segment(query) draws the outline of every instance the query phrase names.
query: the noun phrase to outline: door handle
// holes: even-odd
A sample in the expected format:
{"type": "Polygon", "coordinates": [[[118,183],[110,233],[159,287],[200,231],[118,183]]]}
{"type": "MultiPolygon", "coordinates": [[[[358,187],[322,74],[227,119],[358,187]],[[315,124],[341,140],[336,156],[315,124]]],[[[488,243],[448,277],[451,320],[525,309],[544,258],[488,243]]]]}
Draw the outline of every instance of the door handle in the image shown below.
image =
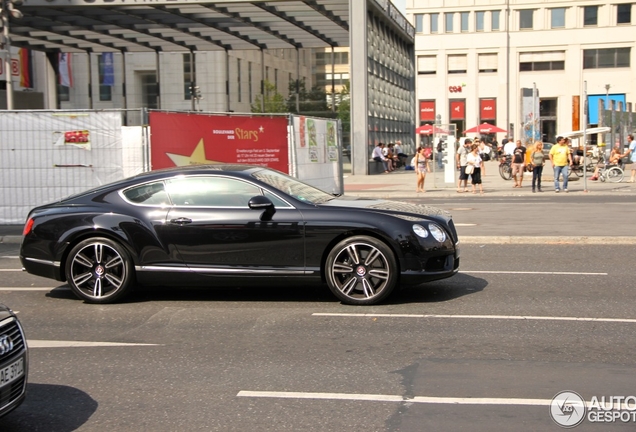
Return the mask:
{"type": "Polygon", "coordinates": [[[192,223],[192,220],[188,218],[183,217],[181,218],[172,219],[171,218],[170,223],[179,225],[183,225],[187,224],[192,223]]]}

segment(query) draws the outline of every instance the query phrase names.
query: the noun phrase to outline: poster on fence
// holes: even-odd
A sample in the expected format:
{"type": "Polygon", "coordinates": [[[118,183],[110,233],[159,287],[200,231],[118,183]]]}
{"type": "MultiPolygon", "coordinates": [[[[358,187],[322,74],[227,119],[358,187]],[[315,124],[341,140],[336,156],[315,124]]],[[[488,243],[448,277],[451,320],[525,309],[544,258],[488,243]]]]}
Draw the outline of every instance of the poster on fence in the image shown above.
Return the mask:
{"type": "Polygon", "coordinates": [[[150,112],[149,117],[151,140],[151,169],[203,164],[235,163],[266,166],[288,173],[288,117],[274,117],[229,115],[217,115],[182,113],[150,112]]]}

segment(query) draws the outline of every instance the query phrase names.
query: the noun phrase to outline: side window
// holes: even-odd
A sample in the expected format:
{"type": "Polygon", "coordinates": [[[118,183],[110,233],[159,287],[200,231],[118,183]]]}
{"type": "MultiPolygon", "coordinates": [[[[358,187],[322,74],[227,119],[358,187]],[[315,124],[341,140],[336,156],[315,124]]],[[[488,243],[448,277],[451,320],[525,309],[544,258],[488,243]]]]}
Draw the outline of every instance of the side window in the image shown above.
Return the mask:
{"type": "Polygon", "coordinates": [[[249,199],[257,195],[261,195],[260,188],[246,182],[240,180],[222,177],[210,176],[194,176],[172,179],[167,182],[167,191],[174,205],[181,206],[212,207],[248,207],[249,199]]]}
{"type": "Polygon", "coordinates": [[[170,205],[170,201],[164,187],[164,182],[156,182],[134,187],[126,190],[123,193],[126,199],[135,204],[150,205],[170,205]]]}
{"type": "Polygon", "coordinates": [[[264,196],[270,199],[276,208],[290,208],[290,205],[275,195],[267,191],[264,191],[264,196]]]}

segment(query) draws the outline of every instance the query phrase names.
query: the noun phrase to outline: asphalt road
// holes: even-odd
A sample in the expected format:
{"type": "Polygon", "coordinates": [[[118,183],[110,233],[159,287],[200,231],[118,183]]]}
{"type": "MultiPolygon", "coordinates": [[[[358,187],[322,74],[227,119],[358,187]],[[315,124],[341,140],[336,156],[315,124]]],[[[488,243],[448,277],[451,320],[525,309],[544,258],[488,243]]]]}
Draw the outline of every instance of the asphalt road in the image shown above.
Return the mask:
{"type": "MultiPolygon", "coordinates": [[[[0,421],[1,431],[200,431],[490,431],[497,430],[538,431],[561,430],[549,416],[550,401],[560,391],[573,390],[585,398],[635,395],[634,348],[636,329],[634,278],[634,245],[522,244],[463,244],[461,272],[453,278],[399,291],[386,304],[364,308],[341,305],[325,287],[182,289],[140,289],[123,303],[103,306],[83,304],[63,285],[16,271],[20,266],[16,257],[18,245],[0,245],[0,300],[18,311],[31,347],[28,395],[24,405],[0,421]]],[[[582,225],[587,219],[619,232],[631,225],[625,221],[636,205],[628,200],[553,203],[549,196],[545,204],[466,199],[437,205],[452,210],[461,236],[485,231],[500,235],[561,235],[569,223],[575,233],[590,228],[582,225]]],[[[635,430],[636,423],[593,424],[586,420],[575,430],[635,430]]]]}

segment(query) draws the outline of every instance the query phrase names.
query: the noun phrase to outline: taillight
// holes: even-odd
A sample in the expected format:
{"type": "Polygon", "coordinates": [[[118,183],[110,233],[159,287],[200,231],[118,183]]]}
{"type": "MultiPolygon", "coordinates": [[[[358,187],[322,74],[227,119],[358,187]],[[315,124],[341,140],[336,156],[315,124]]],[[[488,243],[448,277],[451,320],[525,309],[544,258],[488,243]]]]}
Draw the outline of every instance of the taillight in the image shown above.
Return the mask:
{"type": "Polygon", "coordinates": [[[34,223],[34,219],[33,218],[29,218],[26,223],[23,230],[23,236],[25,236],[30,233],[34,223]]]}

